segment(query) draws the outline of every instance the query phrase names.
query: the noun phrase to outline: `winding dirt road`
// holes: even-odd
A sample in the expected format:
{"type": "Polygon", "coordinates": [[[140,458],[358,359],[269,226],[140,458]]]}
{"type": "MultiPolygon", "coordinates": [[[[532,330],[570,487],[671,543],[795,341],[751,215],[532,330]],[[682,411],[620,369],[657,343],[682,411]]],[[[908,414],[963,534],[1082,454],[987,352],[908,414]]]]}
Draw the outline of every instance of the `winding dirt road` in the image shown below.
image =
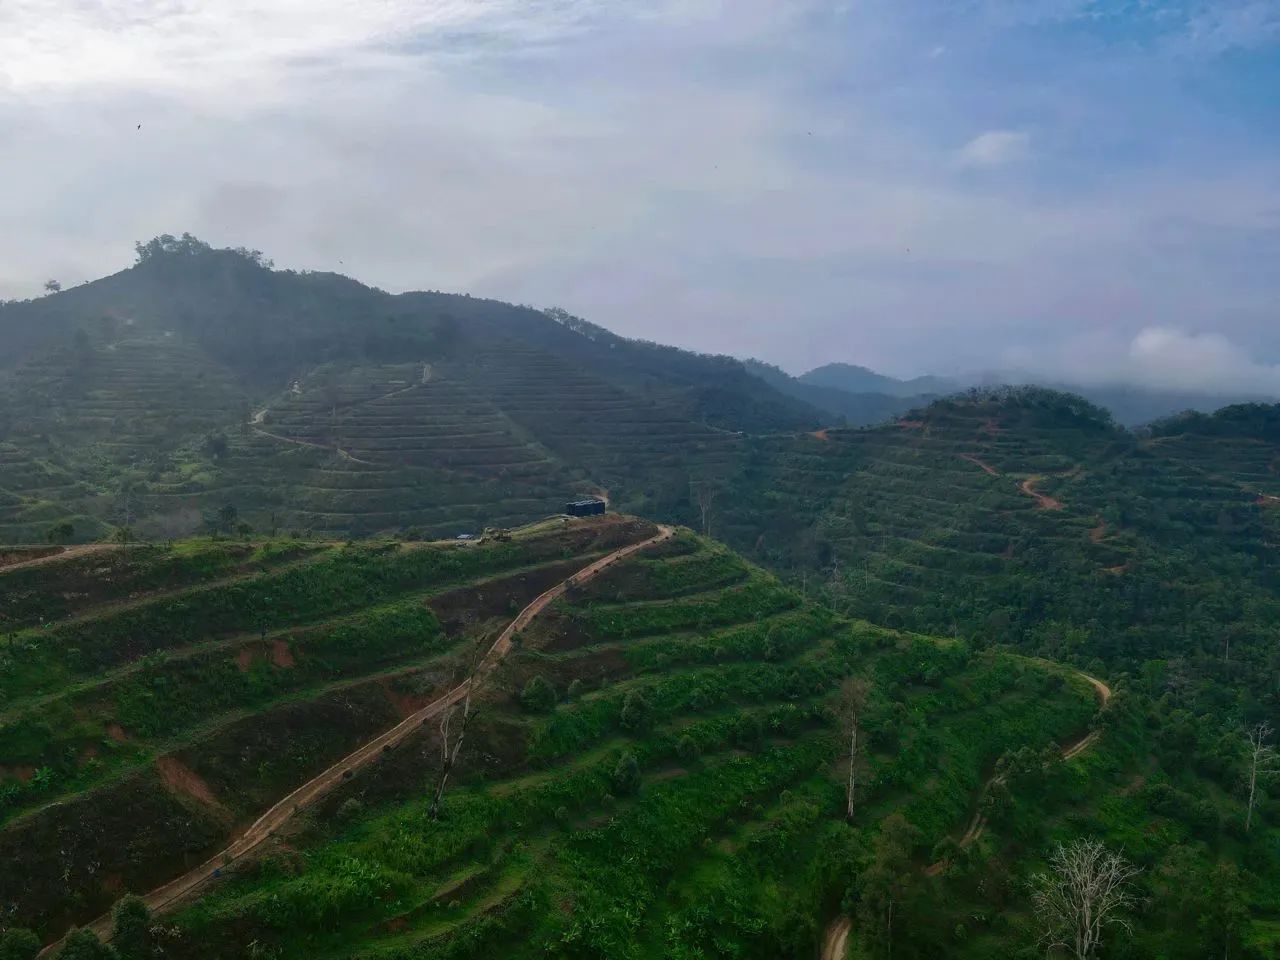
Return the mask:
{"type": "Polygon", "coordinates": [[[994,476],[1000,476],[999,472],[976,456],[971,454],[957,454],[961,458],[976,465],[989,475],[994,476]]]}
{"type": "MultiPolygon", "coordinates": [[[[969,846],[983,835],[987,824],[987,818],[978,810],[974,815],[958,843],[961,849],[969,846]]],[[[1094,744],[1100,736],[1100,731],[1094,731],[1062,749],[1062,760],[1070,760],[1094,744]]],[[[1100,707],[1108,703],[1112,695],[1111,688],[1102,681],[1081,672],[1076,672],[1093,686],[1099,695],[1100,707]]],[[[940,861],[929,866],[925,872],[927,876],[935,876],[946,867],[945,861],[940,861]]],[[[1003,781],[1002,777],[992,777],[983,787],[983,795],[993,785],[1003,781]]]]}
{"type": "MultiPolygon", "coordinates": [[[[821,960],[846,960],[848,948],[848,941],[852,927],[850,918],[842,915],[833,919],[826,929],[820,953],[821,960]]],[[[962,849],[980,838],[988,822],[980,812],[976,812],[958,843],[962,849]]],[[[1099,731],[1094,731],[1063,749],[1062,754],[1064,761],[1076,756],[1096,742],[1100,735],[1099,731]]],[[[1098,693],[1101,706],[1106,706],[1112,695],[1112,689],[1101,680],[1077,671],[1078,675],[1090,683],[1098,693]]],[[[938,875],[946,866],[945,860],[931,865],[924,870],[924,874],[930,877],[938,875]]],[[[994,777],[984,785],[983,793],[1002,778],[994,777]]]]}
{"type": "Polygon", "coordinates": [[[1034,498],[1041,509],[1052,510],[1061,510],[1064,506],[1062,502],[1054,498],[1036,491],[1034,485],[1045,478],[1040,475],[1035,475],[1026,479],[1019,485],[1022,492],[1034,498]]]}
{"type": "MultiPolygon", "coordinates": [[[[344,780],[349,773],[366,765],[388,748],[395,746],[445,710],[464,699],[468,685],[465,681],[331,766],[275,804],[226,848],[199,866],[145,895],[142,899],[154,914],[162,913],[225,868],[248,854],[307,807],[344,780]]],[[[510,650],[515,636],[550,604],[564,594],[569,587],[580,585],[592,579],[612,564],[636,552],[666,540],[674,535],[674,528],[661,524],[656,535],[617,550],[595,561],[546,591],[529,603],[503,631],[484,656],[475,677],[477,686],[495,669],[510,650]]],[[[107,914],[86,925],[104,939],[111,933],[111,916],[107,914]]],[[[41,955],[49,954],[59,943],[45,948],[41,955]]]]}

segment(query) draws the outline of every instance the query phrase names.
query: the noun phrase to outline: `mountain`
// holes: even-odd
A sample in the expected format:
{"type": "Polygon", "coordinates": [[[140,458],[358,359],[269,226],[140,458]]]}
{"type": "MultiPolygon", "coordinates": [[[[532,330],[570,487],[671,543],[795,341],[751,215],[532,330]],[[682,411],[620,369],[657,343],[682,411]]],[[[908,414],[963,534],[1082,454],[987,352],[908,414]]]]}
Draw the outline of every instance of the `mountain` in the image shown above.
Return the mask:
{"type": "Polygon", "coordinates": [[[843,363],[831,363],[813,369],[801,375],[798,379],[805,384],[857,394],[879,394],[903,398],[952,393],[961,387],[961,383],[955,380],[929,375],[902,380],[877,373],[865,367],[843,363]]]}
{"type": "Polygon", "coordinates": [[[55,522],[70,521],[79,538],[96,538],[112,526],[130,526],[138,535],[167,537],[191,533],[211,511],[229,509],[258,527],[360,534],[403,529],[433,535],[542,517],[569,498],[607,490],[620,505],[649,509],[687,499],[690,480],[718,473],[748,433],[814,429],[824,414],[758,379],[735,360],[629,340],[555,310],[547,313],[472,297],[428,292],[393,296],[334,274],[276,271],[256,251],[215,250],[188,235],[141,244],[134,268],[46,298],[0,307],[0,541],[40,540],[55,522]]]}
{"type": "Polygon", "coordinates": [[[862,426],[883,422],[917,405],[929,397],[903,396],[880,392],[851,392],[833,387],[821,386],[790,376],[778,367],[756,360],[747,360],[742,362],[748,371],[781,392],[825,413],[841,426],[862,426]]]}
{"type": "MultiPolygon", "coordinates": [[[[1280,405],[1248,404],[1166,418],[1136,432],[1089,398],[1041,387],[987,387],[920,401],[813,385],[771,368],[622,338],[576,317],[443,293],[385,294],[336,275],[278,272],[252,251],[215,251],[192,239],[159,238],[129,271],[38,301],[0,306],[0,538],[31,543],[0,549],[0,950],[17,955],[12,927],[33,927],[44,942],[100,917],[124,892],[153,892],[163,923],[128,904],[119,953],[160,957],[805,956],[846,936],[860,956],[989,958],[1044,955],[1031,891],[1060,843],[1095,838],[1134,864],[1132,934],[1108,943],[1108,954],[1180,960],[1225,954],[1258,960],[1280,949],[1280,809],[1265,779],[1250,792],[1250,736],[1280,723],[1275,624],[1280,620],[1280,405]],[[469,671],[486,648],[503,664],[485,673],[455,769],[441,739],[459,736],[469,671]],[[603,492],[620,511],[581,523],[558,516],[567,498],[603,492]],[[873,426],[834,426],[826,404],[851,403],[887,405],[873,426]],[[430,810],[442,768],[449,776],[439,819],[430,810]]],[[[98,956],[78,933],[67,956],[98,956]]]]}

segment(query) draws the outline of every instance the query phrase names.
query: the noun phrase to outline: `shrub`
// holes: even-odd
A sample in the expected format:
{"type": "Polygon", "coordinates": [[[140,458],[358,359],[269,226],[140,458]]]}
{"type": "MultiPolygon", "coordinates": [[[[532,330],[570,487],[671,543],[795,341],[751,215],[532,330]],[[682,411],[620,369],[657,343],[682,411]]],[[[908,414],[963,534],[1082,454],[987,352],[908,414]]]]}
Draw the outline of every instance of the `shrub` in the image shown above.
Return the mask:
{"type": "Polygon", "coordinates": [[[524,688],[520,698],[523,708],[529,712],[538,713],[548,712],[554,707],[557,700],[557,694],[553,685],[542,676],[536,675],[529,680],[524,688]]]}
{"type": "Polygon", "coordinates": [[[56,956],[60,960],[113,960],[114,952],[102,943],[93,931],[86,929],[72,929],[68,934],[61,949],[56,956]]]}
{"type": "Polygon", "coordinates": [[[577,700],[582,694],[585,688],[585,684],[581,678],[575,678],[570,684],[566,693],[566,698],[571,701],[577,700]]]}
{"type": "Polygon", "coordinates": [[[112,946],[118,956],[123,960],[144,960],[153,954],[153,943],[150,912],[144,902],[137,896],[130,895],[123,898],[116,905],[113,912],[113,923],[112,946]]]}
{"type": "Polygon", "coordinates": [[[632,691],[627,694],[621,713],[621,723],[624,728],[630,731],[642,731],[648,727],[652,718],[652,710],[648,702],[639,691],[632,691]]]}
{"type": "Polygon", "coordinates": [[[358,799],[353,797],[345,800],[340,806],[337,813],[339,819],[345,821],[353,820],[363,812],[364,806],[362,802],[358,799]]]}
{"type": "Polygon", "coordinates": [[[31,931],[24,928],[12,927],[0,935],[0,960],[34,960],[40,950],[41,944],[40,939],[31,931]]]}
{"type": "Polygon", "coordinates": [[[629,795],[634,793],[638,790],[640,782],[640,772],[638,763],[634,754],[627,752],[622,755],[614,769],[612,778],[615,790],[618,795],[629,795]]]}
{"type": "Polygon", "coordinates": [[[700,748],[694,739],[686,734],[680,738],[677,744],[676,751],[679,758],[686,763],[690,763],[696,761],[700,755],[700,748]]]}

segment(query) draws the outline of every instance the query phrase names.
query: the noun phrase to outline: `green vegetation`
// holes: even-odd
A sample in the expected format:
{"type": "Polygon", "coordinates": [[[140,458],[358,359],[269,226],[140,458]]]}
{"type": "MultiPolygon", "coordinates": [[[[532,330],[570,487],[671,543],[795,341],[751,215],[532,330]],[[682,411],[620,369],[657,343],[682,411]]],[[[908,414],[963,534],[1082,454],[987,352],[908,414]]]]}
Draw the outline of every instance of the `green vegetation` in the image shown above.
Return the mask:
{"type": "MultiPolygon", "coordinates": [[[[190,236],[143,243],[135,269],[0,312],[0,542],[0,640],[0,958],[29,956],[28,926],[46,941],[206,859],[293,789],[455,686],[471,659],[527,602],[649,526],[616,518],[502,534],[580,494],[607,492],[613,506],[710,532],[721,544],[686,532],[576,585],[525,628],[475,704],[438,822],[428,814],[448,724],[433,722],[358,771],[162,925],[147,926],[135,900],[121,906],[112,952],[173,957],[811,956],[833,917],[850,918],[853,957],[1043,957],[1031,893],[1058,846],[1096,838],[1137,866],[1132,935],[1107,939],[1104,955],[1129,958],[1271,957],[1280,944],[1280,816],[1266,726],[1280,726],[1279,408],[1253,404],[1171,418],[1134,434],[1081,398],[1029,387],[947,397],[872,429],[826,429],[779,373],[617,337],[576,317],[439,294],[387,295],[336,276],[275,271],[254,251],[214,251],[190,236]],[[494,534],[467,546],[422,542],[489,529],[494,534]],[[1107,681],[1115,693],[1103,711],[1083,673],[1107,681]]],[[[72,955],[107,956],[84,932],[66,944],[72,955]]]]}

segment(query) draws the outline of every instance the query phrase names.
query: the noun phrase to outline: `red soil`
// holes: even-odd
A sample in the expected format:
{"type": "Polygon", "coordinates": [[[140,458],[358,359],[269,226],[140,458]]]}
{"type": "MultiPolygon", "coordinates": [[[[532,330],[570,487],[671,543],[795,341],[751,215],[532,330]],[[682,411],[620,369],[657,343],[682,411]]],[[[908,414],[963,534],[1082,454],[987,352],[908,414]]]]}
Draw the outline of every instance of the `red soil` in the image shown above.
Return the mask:
{"type": "Polygon", "coordinates": [[[271,662],[277,667],[288,669],[294,667],[296,663],[294,656],[287,642],[283,639],[277,639],[272,643],[271,656],[271,662]]]}
{"type": "Polygon", "coordinates": [[[157,758],[156,764],[157,770],[165,784],[172,790],[198,800],[203,803],[215,807],[220,807],[221,805],[207,783],[196,773],[172,756],[157,758]]]}
{"type": "Polygon", "coordinates": [[[958,454],[959,457],[976,465],[988,474],[992,476],[999,476],[1000,474],[993,468],[975,456],[970,454],[958,454]]]}
{"type": "Polygon", "coordinates": [[[1019,488],[1026,494],[1036,499],[1039,508],[1049,510],[1058,510],[1063,509],[1064,504],[1054,498],[1038,492],[1034,489],[1034,484],[1043,478],[1039,476],[1033,476],[1023,481],[1019,488]]]}
{"type": "Polygon", "coordinates": [[[256,652],[254,648],[250,647],[243,647],[239,652],[236,659],[237,665],[241,672],[248,672],[252,665],[256,657],[256,652]]]}

